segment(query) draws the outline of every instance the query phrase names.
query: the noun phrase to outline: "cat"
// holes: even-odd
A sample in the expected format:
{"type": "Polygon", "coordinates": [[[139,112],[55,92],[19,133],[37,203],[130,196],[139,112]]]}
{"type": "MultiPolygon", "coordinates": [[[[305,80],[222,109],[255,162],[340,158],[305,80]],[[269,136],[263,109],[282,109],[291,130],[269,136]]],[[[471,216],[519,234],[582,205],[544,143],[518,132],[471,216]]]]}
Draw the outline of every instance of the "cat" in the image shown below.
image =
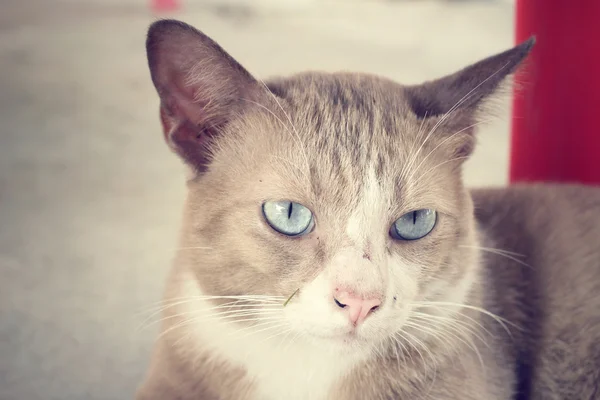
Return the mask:
{"type": "Polygon", "coordinates": [[[490,101],[531,52],[534,38],[447,76],[419,85],[403,86],[382,77],[364,74],[308,72],[263,83],[248,72],[210,38],[189,25],[173,20],[160,20],[149,27],[147,51],[152,80],[160,97],[160,117],[166,141],[189,169],[181,239],[162,305],[162,327],[147,375],[137,394],[137,400],[239,400],[540,399],[600,399],[600,188],[575,185],[516,185],[501,189],[467,190],[461,178],[462,165],[474,149],[476,128],[490,101]]]}

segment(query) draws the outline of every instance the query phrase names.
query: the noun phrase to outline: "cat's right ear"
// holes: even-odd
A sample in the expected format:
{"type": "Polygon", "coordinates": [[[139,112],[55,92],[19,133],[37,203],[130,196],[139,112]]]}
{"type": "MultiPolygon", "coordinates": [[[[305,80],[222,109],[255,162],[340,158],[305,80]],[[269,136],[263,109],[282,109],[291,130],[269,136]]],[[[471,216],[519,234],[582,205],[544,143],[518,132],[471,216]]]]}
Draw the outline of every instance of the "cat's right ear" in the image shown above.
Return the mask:
{"type": "Polygon", "coordinates": [[[187,24],[173,20],[162,20],[152,24],[149,29],[146,44],[147,56],[152,79],[161,100],[160,115],[166,141],[197,173],[206,170],[209,161],[211,139],[221,132],[232,120],[241,114],[250,101],[254,101],[265,91],[258,82],[237,62],[209,37],[187,24]]]}

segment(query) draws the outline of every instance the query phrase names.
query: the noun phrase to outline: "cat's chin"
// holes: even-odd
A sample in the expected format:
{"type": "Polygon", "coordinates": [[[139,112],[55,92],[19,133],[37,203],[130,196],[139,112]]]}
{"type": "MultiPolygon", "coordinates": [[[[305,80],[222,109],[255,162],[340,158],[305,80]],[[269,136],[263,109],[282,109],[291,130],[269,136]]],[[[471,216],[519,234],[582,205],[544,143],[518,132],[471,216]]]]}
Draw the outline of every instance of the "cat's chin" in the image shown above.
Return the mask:
{"type": "Polygon", "coordinates": [[[374,341],[370,339],[357,334],[353,332],[326,335],[324,334],[309,334],[305,335],[306,340],[312,345],[323,351],[346,354],[350,351],[354,353],[368,353],[375,345],[374,341]]]}

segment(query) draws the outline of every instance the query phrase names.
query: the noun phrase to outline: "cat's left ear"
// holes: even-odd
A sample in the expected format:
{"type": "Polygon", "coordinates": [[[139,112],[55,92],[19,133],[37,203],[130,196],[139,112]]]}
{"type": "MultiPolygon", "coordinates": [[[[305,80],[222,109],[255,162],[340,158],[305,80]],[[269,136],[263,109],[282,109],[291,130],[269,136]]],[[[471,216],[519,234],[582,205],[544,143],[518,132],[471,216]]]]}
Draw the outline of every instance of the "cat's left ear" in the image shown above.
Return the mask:
{"type": "MultiPolygon", "coordinates": [[[[443,124],[452,126],[452,129],[462,129],[474,123],[475,117],[486,99],[490,98],[506,80],[508,76],[514,73],[531,51],[535,43],[535,38],[533,37],[511,49],[487,58],[471,65],[455,73],[420,85],[406,87],[406,96],[410,107],[419,119],[444,119],[443,124]]],[[[472,146],[467,145],[463,151],[469,153],[472,146]]]]}

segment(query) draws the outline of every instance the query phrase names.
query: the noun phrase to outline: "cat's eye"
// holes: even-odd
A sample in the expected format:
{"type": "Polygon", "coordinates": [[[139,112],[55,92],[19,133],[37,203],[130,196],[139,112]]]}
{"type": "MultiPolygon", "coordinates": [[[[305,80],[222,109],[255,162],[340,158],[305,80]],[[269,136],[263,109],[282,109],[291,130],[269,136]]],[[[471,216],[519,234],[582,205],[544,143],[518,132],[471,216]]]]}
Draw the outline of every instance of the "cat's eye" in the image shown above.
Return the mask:
{"type": "Polygon", "coordinates": [[[287,201],[267,201],[262,205],[263,214],[267,222],[275,231],[288,236],[300,236],[311,232],[314,225],[313,213],[306,207],[298,203],[287,201]]]}
{"type": "Polygon", "coordinates": [[[437,214],[435,210],[429,209],[420,209],[405,214],[393,223],[390,229],[390,234],[394,239],[401,240],[415,240],[420,239],[428,235],[433,229],[437,220],[437,214]]]}

